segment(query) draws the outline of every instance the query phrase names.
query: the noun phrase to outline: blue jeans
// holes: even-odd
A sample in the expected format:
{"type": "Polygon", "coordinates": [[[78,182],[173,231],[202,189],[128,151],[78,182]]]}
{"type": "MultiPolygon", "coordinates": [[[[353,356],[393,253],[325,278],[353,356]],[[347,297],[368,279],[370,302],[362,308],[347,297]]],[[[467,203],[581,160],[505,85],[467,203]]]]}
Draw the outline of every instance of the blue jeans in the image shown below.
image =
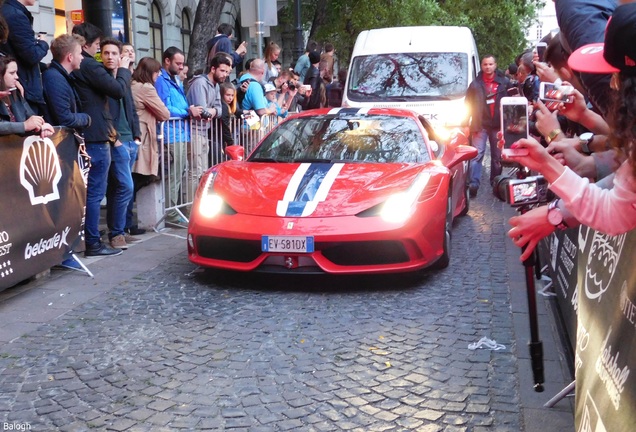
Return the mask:
{"type": "Polygon", "coordinates": [[[87,247],[97,246],[100,242],[99,227],[101,201],[105,195],[107,187],[109,169],[111,162],[111,153],[110,144],[86,143],[86,149],[88,154],[91,158],[91,166],[88,175],[85,224],[85,242],[87,247]]]}
{"type": "MultiPolygon", "coordinates": [[[[132,174],[132,168],[137,159],[139,147],[134,141],[129,141],[122,144],[127,148],[130,158],[130,163],[129,165],[132,174]]],[[[133,209],[135,198],[135,193],[133,190],[133,195],[127,206],[125,228],[128,229],[133,227],[133,209]]]]}
{"type": "Polygon", "coordinates": [[[472,137],[472,145],[478,150],[478,155],[470,163],[470,167],[469,186],[479,188],[482,169],[482,162],[485,154],[486,146],[486,141],[488,140],[490,144],[490,154],[491,158],[490,175],[490,183],[492,184],[493,179],[497,176],[501,174],[502,170],[501,163],[501,152],[497,146],[497,135],[498,129],[483,129],[478,132],[473,132],[472,137]]]}
{"type": "MultiPolygon", "coordinates": [[[[116,146],[111,146],[111,153],[112,161],[110,166],[107,193],[107,224],[110,232],[108,237],[112,238],[118,235],[123,235],[126,222],[126,213],[129,203],[133,197],[133,192],[134,188],[131,171],[130,156],[127,144],[121,143],[124,145],[116,146]]],[[[132,145],[137,145],[133,141],[132,145]]]]}

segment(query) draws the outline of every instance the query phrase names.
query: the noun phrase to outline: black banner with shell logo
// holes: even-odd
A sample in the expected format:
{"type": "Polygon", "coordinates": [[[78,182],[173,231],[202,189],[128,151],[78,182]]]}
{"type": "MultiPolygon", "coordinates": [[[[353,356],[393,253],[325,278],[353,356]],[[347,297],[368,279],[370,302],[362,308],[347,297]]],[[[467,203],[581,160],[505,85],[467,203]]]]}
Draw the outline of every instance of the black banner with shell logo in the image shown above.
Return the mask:
{"type": "Polygon", "coordinates": [[[71,250],[81,250],[83,246],[83,224],[86,196],[86,188],[80,165],[86,164],[79,153],[77,139],[69,129],[57,127],[51,137],[43,139],[38,136],[23,137],[14,135],[0,137],[0,199],[2,203],[0,213],[0,290],[10,287],[61,262],[68,257],[71,250]]]}

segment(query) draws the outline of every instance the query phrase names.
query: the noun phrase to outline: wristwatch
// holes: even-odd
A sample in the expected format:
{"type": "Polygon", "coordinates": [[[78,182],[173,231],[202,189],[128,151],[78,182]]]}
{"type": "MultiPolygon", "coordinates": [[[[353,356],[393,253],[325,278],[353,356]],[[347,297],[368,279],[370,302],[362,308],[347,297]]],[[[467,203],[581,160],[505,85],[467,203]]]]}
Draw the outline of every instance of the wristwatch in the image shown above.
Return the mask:
{"type": "Polygon", "coordinates": [[[547,220],[559,230],[564,230],[568,228],[567,224],[564,221],[563,215],[558,205],[559,199],[552,201],[548,206],[547,220]]]}
{"type": "Polygon", "coordinates": [[[549,144],[559,135],[563,133],[561,129],[559,128],[557,128],[553,130],[545,137],[546,142],[549,144]]]}
{"type": "Polygon", "coordinates": [[[590,155],[593,151],[589,148],[592,143],[594,138],[594,134],[591,132],[585,132],[579,136],[579,143],[581,147],[582,152],[587,155],[590,155]]]}

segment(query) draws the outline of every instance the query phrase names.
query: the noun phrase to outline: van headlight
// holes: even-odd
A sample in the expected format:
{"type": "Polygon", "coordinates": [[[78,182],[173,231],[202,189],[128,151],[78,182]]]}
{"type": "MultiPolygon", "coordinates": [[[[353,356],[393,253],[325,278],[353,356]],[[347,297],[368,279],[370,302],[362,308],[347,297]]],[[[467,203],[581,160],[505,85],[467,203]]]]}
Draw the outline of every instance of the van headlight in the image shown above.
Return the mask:
{"type": "Polygon", "coordinates": [[[460,104],[453,104],[445,108],[442,113],[443,123],[448,126],[457,126],[463,124],[469,116],[469,108],[466,104],[462,103],[460,104]]]}

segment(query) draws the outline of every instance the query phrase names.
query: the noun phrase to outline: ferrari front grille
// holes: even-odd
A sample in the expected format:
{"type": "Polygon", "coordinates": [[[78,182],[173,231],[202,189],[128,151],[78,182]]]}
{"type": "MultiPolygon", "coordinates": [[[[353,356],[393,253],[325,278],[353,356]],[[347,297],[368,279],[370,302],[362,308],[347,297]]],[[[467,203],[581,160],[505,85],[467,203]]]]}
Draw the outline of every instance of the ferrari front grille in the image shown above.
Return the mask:
{"type": "Polygon", "coordinates": [[[364,241],[362,242],[350,242],[331,245],[317,246],[325,257],[335,264],[345,266],[370,265],[395,264],[409,261],[409,257],[402,243],[398,241],[364,241]]]}
{"type": "Polygon", "coordinates": [[[199,236],[197,239],[197,250],[199,255],[205,258],[229,261],[238,262],[250,262],[258,258],[261,254],[261,247],[260,242],[247,240],[222,238],[205,236],[199,236]]]}

